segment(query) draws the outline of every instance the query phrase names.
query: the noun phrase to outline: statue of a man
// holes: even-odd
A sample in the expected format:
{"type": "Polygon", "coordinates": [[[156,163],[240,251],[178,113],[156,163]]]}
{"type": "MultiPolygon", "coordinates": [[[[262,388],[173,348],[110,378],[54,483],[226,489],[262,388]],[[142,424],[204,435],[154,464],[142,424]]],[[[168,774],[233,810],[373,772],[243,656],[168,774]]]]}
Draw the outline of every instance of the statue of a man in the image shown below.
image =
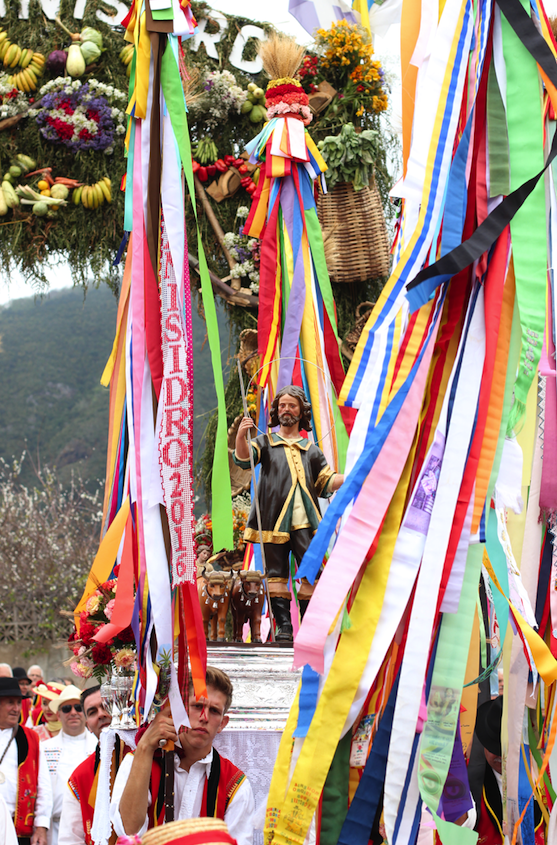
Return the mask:
{"type": "MultiPolygon", "coordinates": [[[[291,385],[279,390],[272,404],[269,424],[271,428],[279,426],[279,432],[260,435],[252,441],[254,464],[261,463],[258,491],[269,591],[273,613],[277,625],[276,640],[291,641],[293,632],[290,611],[291,594],[288,588],[289,558],[291,551],[299,565],[321,519],[317,497],[327,498],[343,484],[344,476],[335,472],[329,467],[322,451],[308,440],[300,436],[300,429],[310,430],[310,407],[302,388],[291,385]]],[[[250,466],[247,433],[255,425],[250,417],[245,417],[239,425],[233,458],[242,469],[250,466]]],[[[253,503],[243,539],[254,544],[260,541],[254,504],[253,503]]],[[[313,589],[306,581],[298,593],[302,609],[306,607],[313,589]]]]}

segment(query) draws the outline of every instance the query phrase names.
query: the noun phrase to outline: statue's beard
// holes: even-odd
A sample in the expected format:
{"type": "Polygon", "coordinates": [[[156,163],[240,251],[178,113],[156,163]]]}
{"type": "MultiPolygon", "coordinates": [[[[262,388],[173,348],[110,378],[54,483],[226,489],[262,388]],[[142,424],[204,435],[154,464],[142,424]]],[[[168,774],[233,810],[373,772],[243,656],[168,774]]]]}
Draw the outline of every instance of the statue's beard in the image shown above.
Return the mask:
{"type": "Polygon", "coordinates": [[[301,419],[301,415],[297,416],[293,414],[286,413],[278,416],[279,424],[284,427],[290,428],[295,426],[301,419]]]}

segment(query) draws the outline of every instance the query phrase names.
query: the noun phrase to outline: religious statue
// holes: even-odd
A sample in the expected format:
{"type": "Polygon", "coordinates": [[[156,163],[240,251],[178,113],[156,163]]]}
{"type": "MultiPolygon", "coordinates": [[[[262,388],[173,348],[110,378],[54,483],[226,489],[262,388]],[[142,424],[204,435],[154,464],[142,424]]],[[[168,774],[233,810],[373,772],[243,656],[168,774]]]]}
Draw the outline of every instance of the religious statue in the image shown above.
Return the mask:
{"type": "MultiPolygon", "coordinates": [[[[277,432],[263,434],[252,440],[254,464],[261,463],[261,469],[258,492],[270,600],[277,627],[276,641],[292,641],[293,635],[290,608],[291,595],[288,585],[290,551],[294,554],[298,567],[321,520],[318,497],[327,498],[343,484],[344,476],[335,472],[330,468],[322,451],[307,439],[300,436],[300,430],[310,430],[310,405],[302,389],[291,385],[279,390],[271,406],[269,428],[280,427],[277,432]]],[[[234,460],[240,467],[250,467],[247,434],[254,425],[252,417],[244,417],[238,428],[234,460]]],[[[260,541],[254,502],[252,506],[244,536],[245,541],[256,543],[260,541]]],[[[314,588],[304,580],[297,596],[303,614],[314,588]]]]}

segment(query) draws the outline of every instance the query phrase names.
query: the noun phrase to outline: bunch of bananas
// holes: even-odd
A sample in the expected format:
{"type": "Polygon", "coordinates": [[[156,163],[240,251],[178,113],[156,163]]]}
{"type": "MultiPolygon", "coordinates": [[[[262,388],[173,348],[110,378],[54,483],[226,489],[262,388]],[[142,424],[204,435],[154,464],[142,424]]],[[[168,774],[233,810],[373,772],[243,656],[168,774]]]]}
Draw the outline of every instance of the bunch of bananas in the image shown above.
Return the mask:
{"type": "Polygon", "coordinates": [[[0,29],[0,58],[4,67],[12,69],[18,66],[22,69],[8,78],[9,83],[26,93],[34,92],[37,88],[38,78],[42,75],[45,62],[45,58],[43,54],[36,52],[29,48],[21,48],[10,41],[5,30],[0,29]]]}
{"type": "Polygon", "coordinates": [[[104,203],[105,199],[109,204],[111,201],[111,180],[106,176],[92,186],[86,185],[74,189],[72,196],[73,203],[77,206],[81,202],[85,208],[94,210],[104,203]]]}
{"type": "Polygon", "coordinates": [[[134,44],[126,44],[122,49],[119,55],[121,61],[127,68],[127,76],[129,77],[131,73],[132,60],[134,53],[134,44]]]}

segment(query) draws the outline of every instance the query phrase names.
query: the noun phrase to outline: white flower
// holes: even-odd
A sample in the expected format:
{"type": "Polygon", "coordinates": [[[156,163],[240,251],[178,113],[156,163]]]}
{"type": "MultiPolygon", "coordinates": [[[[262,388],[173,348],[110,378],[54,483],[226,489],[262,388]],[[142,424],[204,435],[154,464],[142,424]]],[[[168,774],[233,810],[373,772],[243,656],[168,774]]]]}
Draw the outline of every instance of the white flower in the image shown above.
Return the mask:
{"type": "Polygon", "coordinates": [[[254,281],[252,281],[249,287],[253,294],[258,294],[259,290],[259,283],[254,281]]]}
{"type": "Polygon", "coordinates": [[[254,269],[253,271],[249,273],[249,277],[251,281],[258,284],[260,280],[260,275],[258,271],[254,269]]]}
{"type": "Polygon", "coordinates": [[[244,219],[248,217],[249,213],[249,208],[245,206],[239,206],[236,213],[236,216],[242,219],[244,219]]]}
{"type": "Polygon", "coordinates": [[[116,128],[116,134],[120,135],[125,134],[126,130],[126,128],[122,125],[118,125],[116,128]]]}
{"type": "Polygon", "coordinates": [[[229,249],[236,243],[237,237],[233,232],[228,232],[224,235],[223,242],[224,246],[229,249]]]}
{"type": "Polygon", "coordinates": [[[233,278],[240,278],[245,275],[244,266],[245,265],[237,264],[230,271],[230,276],[233,278]]]}

